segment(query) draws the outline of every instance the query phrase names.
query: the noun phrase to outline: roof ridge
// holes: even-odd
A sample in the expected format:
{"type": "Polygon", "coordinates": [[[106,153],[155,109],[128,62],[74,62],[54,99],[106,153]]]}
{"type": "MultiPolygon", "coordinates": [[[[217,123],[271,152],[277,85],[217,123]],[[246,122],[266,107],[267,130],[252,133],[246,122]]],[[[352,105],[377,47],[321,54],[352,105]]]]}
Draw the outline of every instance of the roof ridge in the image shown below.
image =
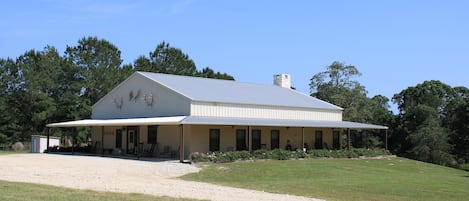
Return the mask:
{"type": "Polygon", "coordinates": [[[177,93],[193,101],[227,103],[255,105],[274,106],[323,109],[330,110],[343,110],[342,108],[317,98],[295,90],[281,87],[274,84],[257,83],[218,79],[212,78],[198,77],[183,75],[179,75],[160,73],[136,71],[137,73],[155,82],[160,85],[177,93]]]}

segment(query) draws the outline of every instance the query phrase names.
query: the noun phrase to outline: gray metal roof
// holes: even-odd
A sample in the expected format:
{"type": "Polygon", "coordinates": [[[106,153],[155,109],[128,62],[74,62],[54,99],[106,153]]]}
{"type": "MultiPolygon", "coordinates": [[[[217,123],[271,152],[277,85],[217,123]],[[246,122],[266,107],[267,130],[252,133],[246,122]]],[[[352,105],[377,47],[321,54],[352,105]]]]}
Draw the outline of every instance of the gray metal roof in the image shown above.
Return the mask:
{"type": "Polygon", "coordinates": [[[344,121],[324,121],[302,120],[289,120],[267,119],[236,118],[214,117],[189,116],[181,121],[182,124],[199,125],[222,125],[245,126],[265,126],[288,127],[303,127],[326,128],[339,128],[362,129],[388,129],[388,127],[384,126],[352,122],[344,121]]]}
{"type": "Polygon", "coordinates": [[[266,119],[244,118],[205,117],[199,116],[175,116],[173,117],[138,118],[116,119],[89,119],[65,122],[47,124],[46,127],[77,127],[100,126],[119,126],[142,125],[178,125],[182,124],[193,125],[222,125],[245,126],[264,126],[287,127],[302,127],[325,128],[339,128],[362,129],[388,129],[388,127],[376,125],[343,121],[321,121],[299,120],[288,120],[266,119]]]}
{"type": "Polygon", "coordinates": [[[215,79],[173,75],[156,73],[142,72],[136,72],[184,96],[193,101],[244,104],[263,105],[280,106],[323,109],[330,110],[342,110],[342,108],[294,90],[283,88],[274,85],[258,84],[215,79]]]}

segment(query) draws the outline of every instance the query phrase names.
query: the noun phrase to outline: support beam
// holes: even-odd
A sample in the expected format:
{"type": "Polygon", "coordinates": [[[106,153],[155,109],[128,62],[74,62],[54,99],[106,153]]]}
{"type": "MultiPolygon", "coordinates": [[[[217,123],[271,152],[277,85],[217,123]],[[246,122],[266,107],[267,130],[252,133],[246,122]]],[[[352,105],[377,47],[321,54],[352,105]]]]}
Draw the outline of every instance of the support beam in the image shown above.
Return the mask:
{"type": "Polygon", "coordinates": [[[104,155],[104,126],[100,127],[102,128],[101,131],[101,155],[104,155]]]}
{"type": "Polygon", "coordinates": [[[385,150],[388,150],[388,129],[386,129],[385,132],[385,150]]]}
{"type": "Polygon", "coordinates": [[[342,128],[341,132],[339,134],[339,150],[343,149],[342,148],[342,138],[344,133],[344,129],[342,128]]]}
{"type": "Polygon", "coordinates": [[[185,158],[184,153],[184,145],[185,147],[184,140],[184,125],[181,124],[180,127],[180,135],[179,152],[180,152],[179,155],[180,162],[183,163],[185,158]]]}
{"type": "Polygon", "coordinates": [[[252,136],[251,138],[252,133],[251,126],[248,126],[248,151],[251,152],[252,152],[252,136]]]}
{"type": "Polygon", "coordinates": [[[351,137],[350,128],[347,128],[347,149],[350,150],[351,146],[351,137]]]}
{"type": "Polygon", "coordinates": [[[306,128],[302,127],[302,151],[306,151],[305,148],[304,143],[305,145],[304,134],[304,129],[306,128]]]}
{"type": "Polygon", "coordinates": [[[46,144],[47,148],[47,153],[50,153],[50,129],[52,128],[48,127],[47,132],[47,144],[46,142],[47,146],[46,144]]]}
{"type": "Polygon", "coordinates": [[[71,129],[73,130],[71,135],[72,139],[71,138],[72,141],[72,145],[71,150],[72,152],[71,153],[73,156],[74,152],[74,145],[75,135],[77,131],[76,127],[71,129]]]}

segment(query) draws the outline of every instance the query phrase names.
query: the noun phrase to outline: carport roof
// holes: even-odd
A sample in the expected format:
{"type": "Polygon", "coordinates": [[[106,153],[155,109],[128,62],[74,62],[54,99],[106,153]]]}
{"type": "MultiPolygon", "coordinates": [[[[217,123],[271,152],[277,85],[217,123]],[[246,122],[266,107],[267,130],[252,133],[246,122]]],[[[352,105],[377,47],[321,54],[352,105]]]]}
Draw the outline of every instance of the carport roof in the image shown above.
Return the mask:
{"type": "Polygon", "coordinates": [[[195,116],[173,116],[171,117],[134,118],[120,119],[89,119],[56,123],[47,124],[47,127],[78,127],[101,126],[126,126],[149,125],[178,125],[182,124],[191,125],[221,125],[244,126],[266,126],[289,127],[304,127],[327,128],[339,128],[362,129],[389,129],[385,126],[344,121],[324,121],[302,120],[290,120],[268,119],[246,118],[209,117],[195,116]]]}

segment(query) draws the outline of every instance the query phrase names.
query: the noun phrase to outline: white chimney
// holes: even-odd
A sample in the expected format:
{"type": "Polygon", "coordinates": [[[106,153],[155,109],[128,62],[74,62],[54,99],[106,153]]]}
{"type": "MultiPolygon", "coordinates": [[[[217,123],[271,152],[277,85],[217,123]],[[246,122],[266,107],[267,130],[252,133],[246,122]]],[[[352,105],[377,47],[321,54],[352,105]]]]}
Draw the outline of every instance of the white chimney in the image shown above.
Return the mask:
{"type": "Polygon", "coordinates": [[[274,85],[281,86],[279,87],[291,89],[291,78],[289,74],[274,74],[274,85]]]}

